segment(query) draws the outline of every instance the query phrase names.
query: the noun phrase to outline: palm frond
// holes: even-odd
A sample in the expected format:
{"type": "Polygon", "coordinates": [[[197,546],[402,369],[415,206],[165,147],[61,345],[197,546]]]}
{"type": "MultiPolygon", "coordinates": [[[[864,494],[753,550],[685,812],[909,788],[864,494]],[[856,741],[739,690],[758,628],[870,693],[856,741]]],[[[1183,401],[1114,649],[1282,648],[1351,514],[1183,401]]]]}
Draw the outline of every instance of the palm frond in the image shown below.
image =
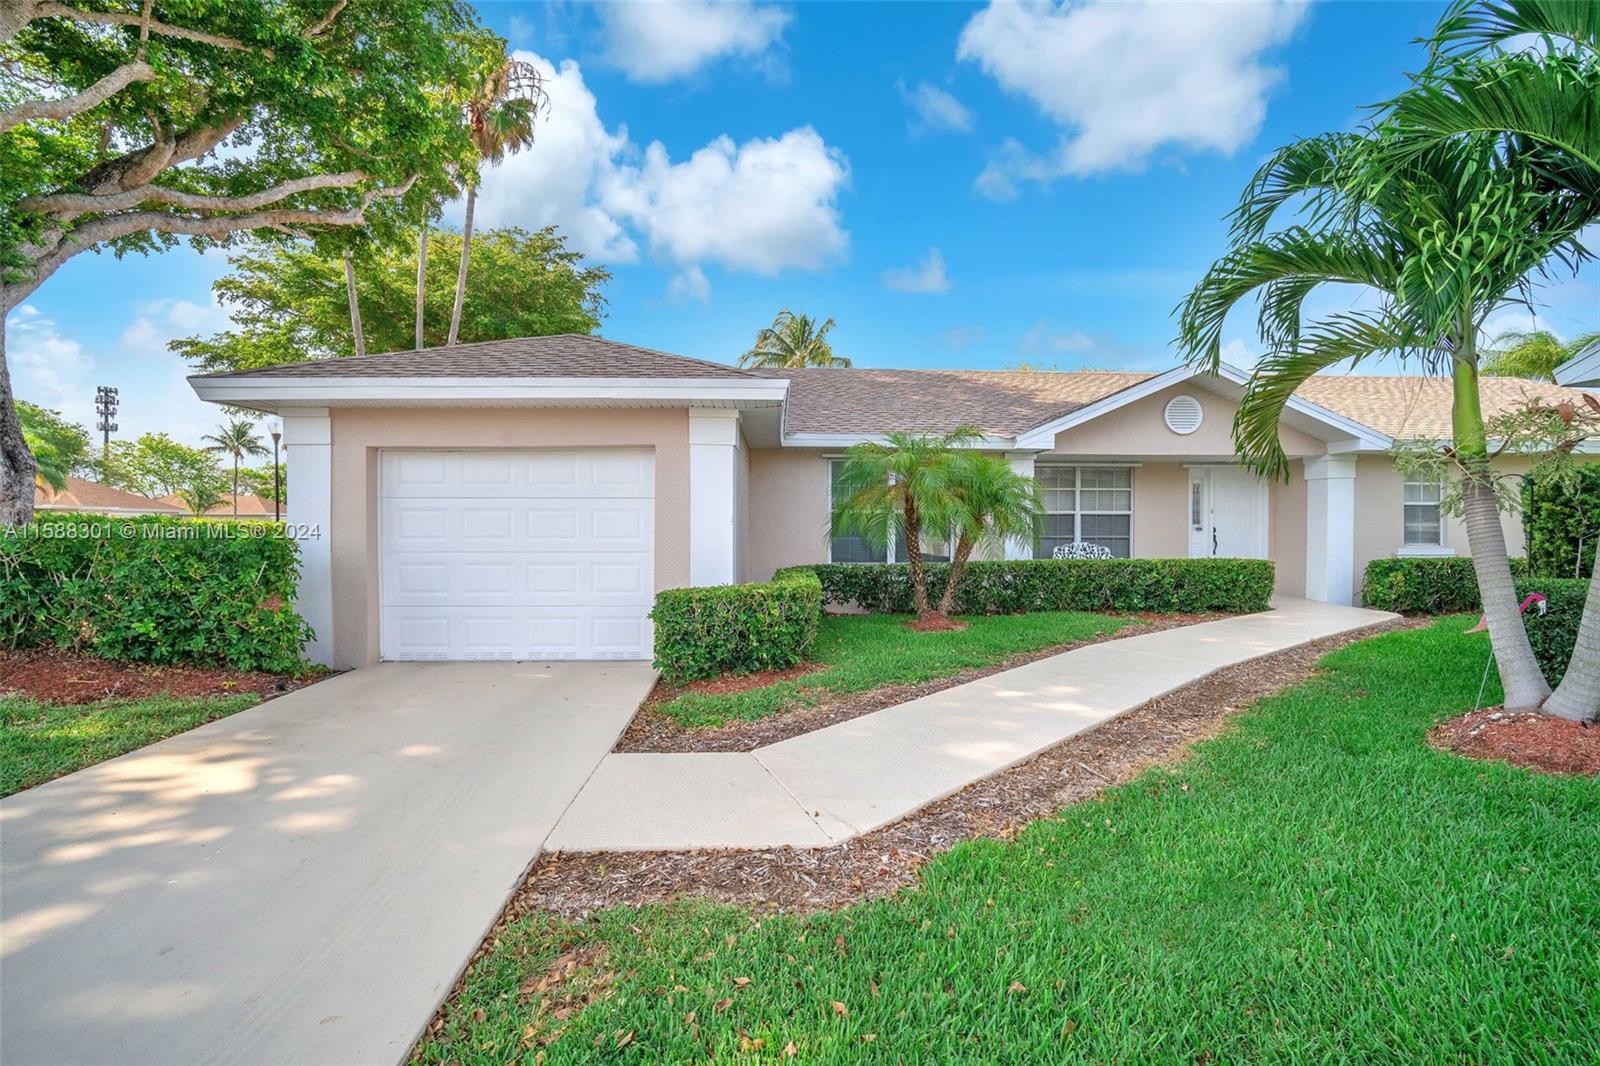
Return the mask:
{"type": "Polygon", "coordinates": [[[1457,0],[1440,21],[1430,43],[1436,58],[1504,47],[1519,38],[1531,37],[1568,42],[1587,49],[1600,49],[1600,6],[1589,0],[1457,0]]]}

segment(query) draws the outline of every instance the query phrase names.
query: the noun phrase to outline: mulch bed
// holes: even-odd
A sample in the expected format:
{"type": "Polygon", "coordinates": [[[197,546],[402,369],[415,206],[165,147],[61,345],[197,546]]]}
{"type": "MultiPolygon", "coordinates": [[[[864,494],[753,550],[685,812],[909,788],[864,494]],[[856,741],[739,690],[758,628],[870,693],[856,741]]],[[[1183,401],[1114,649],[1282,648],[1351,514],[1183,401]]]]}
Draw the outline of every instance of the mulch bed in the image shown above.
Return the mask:
{"type": "Polygon", "coordinates": [[[1009,838],[1029,823],[1130,779],[1148,767],[1181,761],[1191,743],[1217,734],[1232,715],[1254,701],[1310,677],[1319,658],[1334,649],[1381,632],[1424,626],[1431,620],[1402,620],[1374,626],[1224,669],[1066,741],[1023,764],[972,785],[893,824],[829,848],[655,852],[551,853],[537,860],[494,928],[534,910],[578,919],[594,910],[620,904],[637,905],[692,895],[767,910],[807,911],[840,907],[893,892],[911,883],[924,862],[961,841],[977,837],[1009,838]]]}
{"type": "Polygon", "coordinates": [[[1496,706],[1467,714],[1439,724],[1428,735],[1429,743],[1439,750],[1485,761],[1503,761],[1516,766],[1562,775],[1600,776],[1600,725],[1575,722],[1539,713],[1521,712],[1509,713],[1496,706]]]}
{"type": "Polygon", "coordinates": [[[302,677],[218,668],[167,666],[111,661],[58,648],[40,648],[17,651],[0,651],[0,695],[18,694],[53,703],[75,705],[110,699],[138,699],[163,693],[186,697],[223,696],[250,692],[268,698],[320,680],[321,673],[302,677]]]}
{"type": "Polygon", "coordinates": [[[1145,625],[1018,654],[998,663],[925,682],[891,685],[856,693],[840,694],[817,691],[818,703],[751,721],[734,721],[715,727],[687,728],[660,710],[660,705],[690,691],[735,692],[822,669],[821,664],[807,664],[784,671],[768,671],[761,674],[731,675],[679,688],[658,683],[613,748],[620,753],[661,752],[746,752],[1080,647],[1228,617],[1221,614],[1175,616],[1149,613],[1136,615],[1145,625]],[[745,677],[767,679],[750,685],[717,689],[696,687],[739,682],[745,677]]]}

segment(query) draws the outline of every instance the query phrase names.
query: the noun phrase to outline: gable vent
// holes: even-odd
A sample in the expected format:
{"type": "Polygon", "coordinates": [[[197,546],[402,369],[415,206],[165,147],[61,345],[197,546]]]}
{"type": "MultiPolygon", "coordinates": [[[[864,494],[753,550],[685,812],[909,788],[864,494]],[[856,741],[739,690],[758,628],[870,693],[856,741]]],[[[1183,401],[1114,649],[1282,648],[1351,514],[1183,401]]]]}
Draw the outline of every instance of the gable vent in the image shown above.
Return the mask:
{"type": "Polygon", "coordinates": [[[1164,420],[1167,427],[1173,432],[1180,435],[1192,434],[1199,428],[1203,420],[1203,413],[1200,403],[1191,395],[1179,395],[1172,398],[1167,404],[1164,411],[1164,420]]]}

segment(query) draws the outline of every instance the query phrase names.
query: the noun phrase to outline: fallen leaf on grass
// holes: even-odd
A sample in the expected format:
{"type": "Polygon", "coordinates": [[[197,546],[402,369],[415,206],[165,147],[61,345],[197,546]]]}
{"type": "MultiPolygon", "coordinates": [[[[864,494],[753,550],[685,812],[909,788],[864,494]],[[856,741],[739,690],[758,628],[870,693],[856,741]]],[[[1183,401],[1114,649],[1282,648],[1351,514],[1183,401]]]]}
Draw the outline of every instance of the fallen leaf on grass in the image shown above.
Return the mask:
{"type": "Polygon", "coordinates": [[[746,986],[751,982],[751,978],[747,977],[733,977],[733,982],[737,987],[742,988],[746,986]]]}
{"type": "Polygon", "coordinates": [[[1013,981],[1008,988],[1008,992],[1014,994],[1027,992],[1027,988],[1021,981],[1013,981]]]}
{"type": "Polygon", "coordinates": [[[838,1001],[832,1001],[831,1006],[834,1013],[840,1017],[844,1017],[848,1016],[848,1009],[845,1003],[838,1001]]]}
{"type": "Polygon", "coordinates": [[[725,998],[716,1002],[713,1007],[714,1013],[720,1013],[726,1010],[734,1001],[730,998],[725,998]]]}
{"type": "Polygon", "coordinates": [[[798,1049],[794,1042],[790,1041],[783,1049],[783,1057],[792,1058],[798,1055],[798,1049]]]}

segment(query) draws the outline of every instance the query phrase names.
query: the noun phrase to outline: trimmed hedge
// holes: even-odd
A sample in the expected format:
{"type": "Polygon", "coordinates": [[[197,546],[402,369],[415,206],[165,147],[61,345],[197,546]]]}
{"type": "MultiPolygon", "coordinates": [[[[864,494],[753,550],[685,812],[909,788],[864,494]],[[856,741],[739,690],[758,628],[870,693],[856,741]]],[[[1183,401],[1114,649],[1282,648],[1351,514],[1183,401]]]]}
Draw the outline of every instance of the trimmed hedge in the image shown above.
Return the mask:
{"type": "Polygon", "coordinates": [[[816,635],[822,608],[822,586],[810,568],[796,567],[778,571],[769,582],[665,590],[657,594],[651,616],[654,623],[654,664],[666,679],[676,684],[726,673],[746,673],[768,669],[781,669],[800,664],[816,635]]]}
{"type": "MultiPolygon", "coordinates": [[[[1383,558],[1372,560],[1366,568],[1362,591],[1362,603],[1368,608],[1410,614],[1448,614],[1479,610],[1481,603],[1471,557],[1453,557],[1383,558]]],[[[1514,579],[1522,580],[1527,574],[1526,559],[1512,558],[1510,562],[1514,579]]]]}
{"type": "Polygon", "coordinates": [[[0,528],[0,643],[11,648],[50,643],[112,659],[168,664],[226,665],[235,669],[289,672],[303,668],[301,649],[312,630],[292,609],[298,571],[297,548],[273,522],[220,522],[159,516],[125,518],[72,514],[50,514],[25,527],[0,528]]]}
{"type": "MultiPolygon", "coordinates": [[[[1005,614],[1038,611],[1146,611],[1166,613],[1249,612],[1266,610],[1276,575],[1270,560],[1209,559],[1150,559],[973,561],[967,565],[957,597],[957,614],[1005,614]]],[[[820,580],[827,603],[854,604],[868,611],[906,613],[912,609],[909,564],[821,564],[812,567],[820,580]]],[[[937,600],[947,580],[948,564],[928,564],[929,597],[937,600]]]]}
{"type": "MultiPolygon", "coordinates": [[[[1367,567],[1362,603],[1376,609],[1415,614],[1444,614],[1480,611],[1481,600],[1469,557],[1391,558],[1373,560],[1367,567]]],[[[1543,617],[1532,611],[1523,617],[1533,650],[1547,679],[1553,685],[1559,683],[1570,660],[1590,583],[1585,579],[1528,577],[1526,561],[1515,557],[1511,561],[1519,601],[1534,592],[1547,596],[1547,612],[1543,617]]]]}
{"type": "Polygon", "coordinates": [[[1530,482],[1524,494],[1523,522],[1531,571],[1536,574],[1566,578],[1592,576],[1600,540],[1600,463],[1590,463],[1577,468],[1575,491],[1570,493],[1530,482]]]}

